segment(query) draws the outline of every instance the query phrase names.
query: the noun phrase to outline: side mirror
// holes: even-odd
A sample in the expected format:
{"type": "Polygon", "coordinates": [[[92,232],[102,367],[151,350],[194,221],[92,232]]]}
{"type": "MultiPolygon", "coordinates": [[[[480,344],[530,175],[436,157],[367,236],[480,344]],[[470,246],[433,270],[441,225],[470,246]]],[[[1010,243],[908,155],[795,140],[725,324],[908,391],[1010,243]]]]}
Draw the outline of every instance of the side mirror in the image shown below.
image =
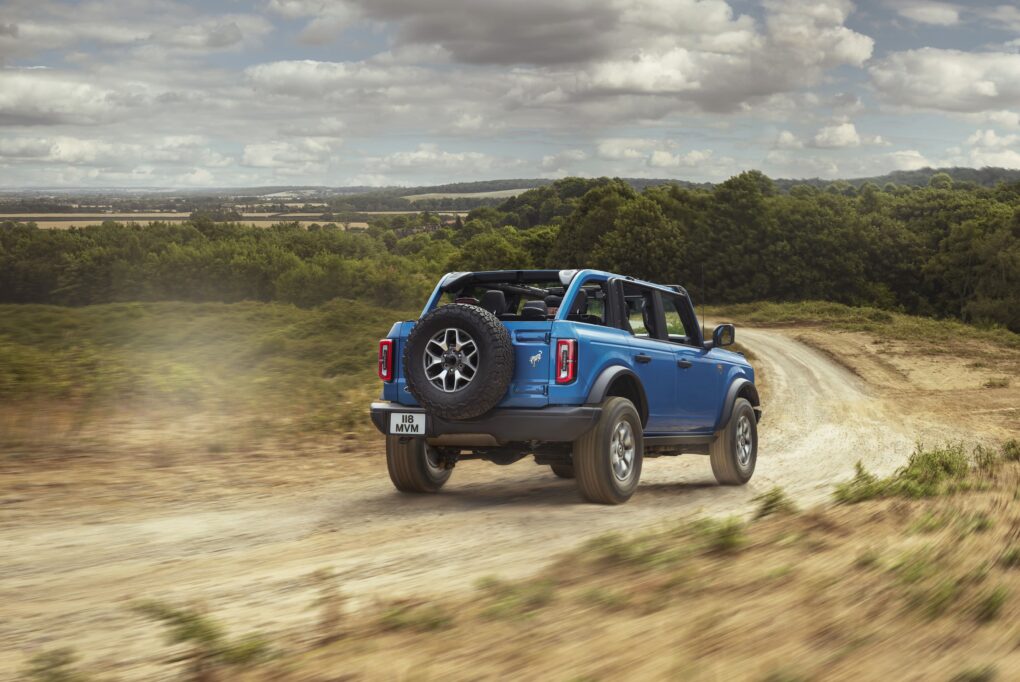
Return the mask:
{"type": "Polygon", "coordinates": [[[721,324],[716,327],[713,333],[712,342],[712,347],[723,347],[732,345],[735,341],[735,328],[733,324],[721,324]]]}

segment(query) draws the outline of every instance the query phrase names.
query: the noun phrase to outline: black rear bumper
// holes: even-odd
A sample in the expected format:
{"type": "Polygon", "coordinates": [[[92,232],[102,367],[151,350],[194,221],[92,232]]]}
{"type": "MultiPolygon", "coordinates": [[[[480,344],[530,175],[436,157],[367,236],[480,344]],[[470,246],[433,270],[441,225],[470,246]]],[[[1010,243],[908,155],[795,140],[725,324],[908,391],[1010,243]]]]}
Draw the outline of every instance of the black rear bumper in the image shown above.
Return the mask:
{"type": "Polygon", "coordinates": [[[378,401],[371,404],[371,419],[381,433],[387,434],[390,413],[417,413],[426,415],[426,437],[432,438],[460,434],[473,435],[478,434],[490,436],[500,443],[536,441],[547,442],[571,442],[594,426],[601,413],[601,406],[553,406],[536,409],[496,409],[480,417],[467,420],[445,420],[429,414],[422,408],[402,405],[385,401],[378,401]]]}

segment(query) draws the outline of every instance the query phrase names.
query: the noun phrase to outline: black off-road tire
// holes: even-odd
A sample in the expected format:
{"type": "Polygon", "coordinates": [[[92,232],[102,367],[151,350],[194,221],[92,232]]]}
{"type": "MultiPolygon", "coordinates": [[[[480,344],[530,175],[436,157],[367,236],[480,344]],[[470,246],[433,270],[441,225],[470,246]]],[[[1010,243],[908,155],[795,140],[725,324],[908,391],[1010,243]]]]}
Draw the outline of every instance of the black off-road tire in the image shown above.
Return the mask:
{"type": "Polygon", "coordinates": [[[469,419],[485,414],[499,403],[507,391],[514,372],[514,352],[509,331],[493,314],[477,306],[462,304],[451,304],[437,308],[419,320],[408,336],[403,355],[403,365],[409,391],[428,412],[444,419],[456,420],[469,419]],[[477,370],[470,383],[455,392],[445,392],[430,382],[426,376],[424,361],[425,348],[431,338],[445,328],[455,328],[467,333],[475,340],[478,349],[477,370]]]}
{"type": "Polygon", "coordinates": [[[710,447],[710,459],[713,472],[717,482],[723,485],[744,485],[750,480],[755,471],[758,441],[755,414],[749,401],[739,397],[735,402],[729,420],[710,447]],[[740,434],[743,427],[745,438],[749,438],[750,454],[742,454],[743,438],[740,434]]]}
{"type": "Polygon", "coordinates": [[[430,453],[424,439],[403,437],[404,442],[401,442],[401,436],[386,436],[386,456],[389,475],[394,486],[402,492],[415,493],[437,493],[452,475],[452,469],[430,465],[429,456],[435,457],[434,453],[430,453]]]}
{"type": "Polygon", "coordinates": [[[554,464],[549,467],[558,478],[567,479],[574,479],[575,475],[574,466],[567,464],[554,464]]]}
{"type": "Polygon", "coordinates": [[[639,483],[643,459],[643,431],[640,417],[633,403],[623,397],[611,397],[604,401],[600,418],[596,425],[573,442],[573,462],[578,488],[582,496],[589,501],[602,504],[620,504],[627,501],[634,493],[639,483]],[[614,435],[624,421],[628,426],[634,452],[628,475],[621,479],[614,471],[613,458],[614,435]]]}

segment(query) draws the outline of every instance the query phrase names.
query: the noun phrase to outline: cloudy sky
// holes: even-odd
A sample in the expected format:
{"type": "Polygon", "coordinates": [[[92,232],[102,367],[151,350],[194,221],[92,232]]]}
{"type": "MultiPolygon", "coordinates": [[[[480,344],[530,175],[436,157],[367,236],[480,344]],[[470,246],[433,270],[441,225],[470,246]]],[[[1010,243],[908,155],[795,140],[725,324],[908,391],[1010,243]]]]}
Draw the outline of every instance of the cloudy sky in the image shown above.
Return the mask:
{"type": "Polygon", "coordinates": [[[0,0],[0,186],[233,186],[270,184],[411,185],[499,178],[592,175],[718,180],[752,167],[776,177],[853,177],[932,165],[1020,167],[1020,6],[1015,1],[847,0],[288,0],[181,2],[170,0],[0,0]]]}

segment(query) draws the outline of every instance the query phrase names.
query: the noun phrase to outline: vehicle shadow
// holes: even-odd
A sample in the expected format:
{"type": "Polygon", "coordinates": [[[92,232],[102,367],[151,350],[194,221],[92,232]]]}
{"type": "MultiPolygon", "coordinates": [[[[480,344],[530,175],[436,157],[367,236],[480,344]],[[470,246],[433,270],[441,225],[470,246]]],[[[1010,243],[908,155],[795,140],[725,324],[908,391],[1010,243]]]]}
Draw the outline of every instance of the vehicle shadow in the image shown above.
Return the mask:
{"type": "Polygon", "coordinates": [[[424,512],[473,512],[510,507],[532,508],[539,507],[562,507],[585,504],[572,480],[542,482],[518,481],[495,481],[483,483],[450,484],[437,494],[419,495],[401,493],[391,488],[371,492],[355,500],[345,502],[341,509],[348,509],[357,514],[374,514],[419,516],[424,512]]]}
{"type": "MultiPolygon", "coordinates": [[[[450,483],[440,493],[422,495],[404,494],[390,488],[388,481],[380,482],[380,487],[334,507],[333,513],[348,516],[398,516],[419,517],[423,514],[465,513],[483,511],[505,511],[514,507],[525,511],[537,508],[550,509],[561,508],[576,511],[578,506],[591,509],[592,513],[617,507],[587,503],[581,496],[573,480],[540,480],[519,478],[512,480],[496,480],[481,482],[450,483]]],[[[676,504],[678,513],[684,507],[706,500],[716,500],[720,497],[746,499],[747,491],[743,488],[718,485],[714,480],[701,479],[642,483],[635,495],[624,507],[643,507],[649,503],[660,504],[665,501],[676,504]]]]}

